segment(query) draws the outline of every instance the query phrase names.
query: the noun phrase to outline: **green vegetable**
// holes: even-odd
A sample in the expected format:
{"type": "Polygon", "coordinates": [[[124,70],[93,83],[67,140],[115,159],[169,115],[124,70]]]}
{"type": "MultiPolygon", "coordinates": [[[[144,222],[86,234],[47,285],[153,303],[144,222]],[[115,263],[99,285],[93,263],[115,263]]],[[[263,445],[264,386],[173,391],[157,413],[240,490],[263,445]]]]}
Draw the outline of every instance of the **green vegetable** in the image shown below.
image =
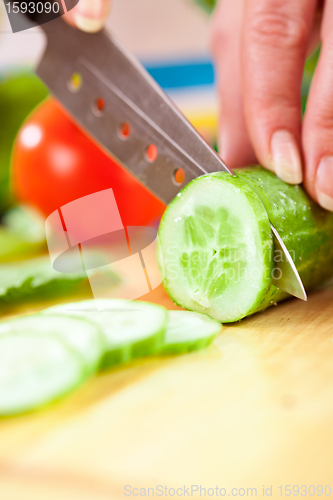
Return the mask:
{"type": "Polygon", "coordinates": [[[11,75],[3,79],[0,84],[0,214],[10,205],[11,201],[9,186],[10,158],[15,137],[21,125],[30,112],[47,96],[48,90],[40,80],[33,73],[25,72],[24,73],[11,75]]]}
{"type": "Polygon", "coordinates": [[[2,218],[2,224],[12,232],[18,234],[21,238],[30,243],[45,243],[45,217],[38,211],[34,208],[27,205],[17,205],[6,212],[2,218]]]}
{"type": "Polygon", "coordinates": [[[0,228],[0,262],[5,262],[17,259],[30,257],[39,253],[46,248],[44,220],[35,209],[25,206],[16,206],[7,211],[2,218],[3,225],[0,228]]]}
{"type": "Polygon", "coordinates": [[[195,0],[198,5],[199,5],[205,10],[209,13],[211,13],[214,9],[217,2],[217,0],[195,0]]]}
{"type": "Polygon", "coordinates": [[[18,234],[2,226],[0,228],[0,262],[6,262],[11,261],[15,259],[25,257],[29,257],[35,255],[39,252],[44,249],[44,243],[30,242],[25,239],[18,234]]]}
{"type": "MultiPolygon", "coordinates": [[[[251,182],[259,196],[264,200],[266,210],[292,256],[306,289],[310,289],[326,280],[333,275],[333,213],[324,210],[320,207],[307,195],[302,187],[286,184],[272,173],[259,167],[248,169],[241,169],[236,173],[240,178],[251,182]]],[[[274,300],[285,296],[282,292],[278,291],[274,300]]]]}
{"type": "Polygon", "coordinates": [[[263,309],[288,296],[272,285],[273,257],[273,243],[269,220],[270,216],[292,256],[306,288],[312,287],[333,274],[333,214],[321,209],[307,196],[301,187],[288,185],[271,173],[260,168],[239,170],[236,177],[221,172],[201,177],[190,182],[171,203],[165,213],[160,224],[158,258],[164,277],[164,286],[175,302],[185,308],[207,314],[222,322],[232,322],[263,309]]]}
{"type": "Polygon", "coordinates": [[[137,301],[131,302],[119,299],[99,299],[59,305],[46,310],[43,314],[63,314],[87,319],[97,325],[104,335],[106,342],[106,347],[102,364],[104,368],[158,351],[162,347],[167,319],[167,311],[158,305],[137,301]]]}
{"type": "Polygon", "coordinates": [[[91,300],[62,305],[47,309],[40,313],[12,319],[0,323],[0,415],[5,416],[28,412],[53,401],[78,386],[104,362],[103,367],[130,360],[135,357],[151,354],[188,352],[206,347],[221,330],[221,324],[205,315],[186,311],[172,311],[168,313],[164,308],[150,303],[103,299],[95,301],[91,300]]]}
{"type": "Polygon", "coordinates": [[[10,264],[0,265],[0,303],[10,303],[14,301],[25,299],[37,295],[56,295],[73,291],[78,283],[87,278],[85,273],[66,274],[55,271],[52,266],[49,256],[40,257],[10,264]]]}
{"type": "Polygon", "coordinates": [[[165,274],[163,283],[167,291],[176,303],[188,309],[203,313],[223,322],[233,321],[257,310],[264,300],[271,281],[273,242],[268,215],[261,201],[251,188],[240,179],[224,173],[219,173],[195,179],[187,185],[171,203],[163,216],[159,230],[159,240],[158,261],[165,274]]]}
{"type": "Polygon", "coordinates": [[[11,415],[26,412],[51,402],[78,386],[85,378],[84,367],[79,357],[56,336],[48,334],[41,335],[28,331],[12,334],[8,321],[8,333],[0,335],[0,416],[11,415]]]}
{"type": "Polygon", "coordinates": [[[320,52],[320,46],[307,60],[305,64],[304,69],[301,90],[301,97],[302,111],[304,114],[312,80],[315,70],[319,58],[320,52]]]}
{"type": "Polygon", "coordinates": [[[215,337],[221,330],[222,324],[206,315],[194,312],[184,311],[168,311],[168,319],[164,342],[162,349],[162,353],[182,353],[202,349],[209,345],[215,337]]]}
{"type": "Polygon", "coordinates": [[[26,332],[30,332],[41,335],[50,335],[57,336],[61,340],[79,356],[85,368],[85,373],[88,375],[94,372],[98,367],[104,351],[104,338],[99,329],[96,325],[88,321],[77,318],[50,315],[46,317],[40,314],[34,314],[13,319],[0,323],[0,337],[5,334],[20,334],[26,332]]]}
{"type": "MultiPolygon", "coordinates": [[[[80,292],[91,294],[89,283],[85,272],[69,273],[62,273],[54,270],[51,263],[49,255],[5,265],[0,265],[0,305],[10,305],[14,303],[29,299],[35,300],[46,299],[80,292]]],[[[108,286],[116,285],[120,280],[113,272],[103,270],[103,276],[107,276],[108,286]]],[[[70,270],[70,258],[68,257],[67,263],[70,270]]],[[[98,275],[99,269],[97,268],[94,272],[98,275]]]]}

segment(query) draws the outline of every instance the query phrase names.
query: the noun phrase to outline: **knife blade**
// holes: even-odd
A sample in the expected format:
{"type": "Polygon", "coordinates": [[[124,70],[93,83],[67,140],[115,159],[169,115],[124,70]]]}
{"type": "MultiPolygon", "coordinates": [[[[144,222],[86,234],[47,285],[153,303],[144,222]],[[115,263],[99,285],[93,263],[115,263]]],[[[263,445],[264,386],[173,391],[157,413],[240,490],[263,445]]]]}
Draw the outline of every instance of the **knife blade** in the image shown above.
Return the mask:
{"type": "MultiPolygon", "coordinates": [[[[104,30],[94,34],[86,33],[72,27],[59,18],[53,20],[42,26],[47,36],[47,47],[36,72],[53,94],[79,123],[93,136],[104,149],[114,157],[160,199],[167,204],[175,197],[183,186],[198,176],[218,171],[233,173],[187,120],[132,54],[125,50],[120,43],[104,30]],[[146,152],[149,145],[155,145],[159,154],[153,162],[149,161],[146,152]],[[130,132],[126,137],[120,133],[125,124],[130,132]],[[183,178],[178,182],[177,172],[183,172],[183,178]]],[[[295,265],[277,230],[272,226],[275,252],[281,257],[275,265],[280,272],[274,273],[273,284],[290,294],[303,300],[307,299],[304,287],[295,265]]]]}

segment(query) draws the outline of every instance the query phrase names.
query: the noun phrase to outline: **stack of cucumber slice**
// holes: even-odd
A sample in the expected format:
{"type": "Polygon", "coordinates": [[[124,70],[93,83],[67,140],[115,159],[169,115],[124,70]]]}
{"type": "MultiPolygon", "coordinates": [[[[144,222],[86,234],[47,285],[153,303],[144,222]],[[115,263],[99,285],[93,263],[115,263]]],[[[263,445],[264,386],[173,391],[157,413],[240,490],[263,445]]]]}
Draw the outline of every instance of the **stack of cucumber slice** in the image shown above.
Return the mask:
{"type": "Polygon", "coordinates": [[[186,311],[168,311],[160,306],[146,302],[105,299],[101,300],[91,300],[56,306],[35,314],[13,319],[0,323],[0,415],[11,415],[30,411],[53,401],[77,387],[99,369],[109,367],[121,362],[127,362],[134,358],[150,354],[176,353],[187,352],[203,348],[209,344],[221,329],[221,323],[205,315],[186,311]]]}
{"type": "Polygon", "coordinates": [[[122,300],[98,299],[100,300],[89,300],[56,306],[44,311],[43,315],[56,314],[70,317],[83,318],[94,323],[102,333],[105,341],[105,346],[101,363],[102,367],[108,367],[121,362],[126,362],[134,358],[154,353],[162,347],[167,320],[167,310],[157,305],[144,302],[129,302],[122,300]]]}

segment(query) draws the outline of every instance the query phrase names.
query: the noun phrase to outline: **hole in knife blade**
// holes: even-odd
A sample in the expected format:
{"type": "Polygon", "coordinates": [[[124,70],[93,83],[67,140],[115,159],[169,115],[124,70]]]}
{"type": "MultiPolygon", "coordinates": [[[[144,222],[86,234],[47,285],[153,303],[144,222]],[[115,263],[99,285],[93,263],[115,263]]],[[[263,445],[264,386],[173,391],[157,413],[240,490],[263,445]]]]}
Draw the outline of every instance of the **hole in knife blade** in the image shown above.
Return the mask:
{"type": "Polygon", "coordinates": [[[100,97],[96,99],[93,105],[93,111],[96,116],[100,116],[103,114],[105,107],[105,100],[102,98],[100,97]]]}
{"type": "Polygon", "coordinates": [[[158,154],[158,150],[155,144],[150,144],[146,149],[145,155],[148,162],[153,163],[157,158],[158,154]]]}
{"type": "Polygon", "coordinates": [[[124,140],[128,139],[131,133],[131,128],[129,124],[130,123],[125,122],[121,124],[119,130],[119,137],[124,140]]]}
{"type": "Polygon", "coordinates": [[[68,82],[68,87],[71,92],[75,93],[77,92],[81,89],[83,81],[82,76],[80,73],[76,72],[72,74],[68,82]]]}
{"type": "Polygon", "coordinates": [[[173,181],[176,185],[180,185],[184,183],[185,179],[185,171],[181,168],[177,168],[173,173],[173,181]]]}

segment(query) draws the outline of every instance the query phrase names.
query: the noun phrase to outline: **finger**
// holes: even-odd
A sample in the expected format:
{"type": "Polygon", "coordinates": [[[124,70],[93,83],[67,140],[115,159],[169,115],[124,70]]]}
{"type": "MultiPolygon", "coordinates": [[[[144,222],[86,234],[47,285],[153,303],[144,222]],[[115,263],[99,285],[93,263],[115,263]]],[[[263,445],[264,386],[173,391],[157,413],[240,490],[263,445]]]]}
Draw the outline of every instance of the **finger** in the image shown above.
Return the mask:
{"type": "Polygon", "coordinates": [[[324,208],[333,211],[333,32],[332,28],[333,8],[332,2],[326,2],[324,9],[321,33],[322,44],[320,56],[309,94],[303,126],[303,146],[305,162],[305,185],[310,195],[324,208]]]}
{"type": "Polygon", "coordinates": [[[64,16],[65,20],[70,24],[75,26],[84,31],[89,32],[96,32],[102,29],[108,16],[111,5],[111,0],[79,0],[78,4],[64,16]]]}
{"type": "Polygon", "coordinates": [[[247,0],[246,4],[242,45],[242,75],[245,116],[247,125],[256,154],[263,166],[275,172],[284,181],[294,184],[302,183],[301,136],[301,111],[300,90],[307,47],[314,19],[316,0],[247,0]]]}
{"type": "Polygon", "coordinates": [[[317,7],[317,8],[310,36],[307,47],[307,51],[306,55],[307,59],[309,57],[317,50],[320,43],[320,32],[322,20],[323,6],[317,7]]]}
{"type": "Polygon", "coordinates": [[[219,106],[218,135],[219,154],[231,168],[247,165],[256,161],[246,127],[243,109],[240,68],[240,47],[242,16],[244,0],[220,0],[215,12],[211,28],[211,48],[214,56],[219,106]]]}

